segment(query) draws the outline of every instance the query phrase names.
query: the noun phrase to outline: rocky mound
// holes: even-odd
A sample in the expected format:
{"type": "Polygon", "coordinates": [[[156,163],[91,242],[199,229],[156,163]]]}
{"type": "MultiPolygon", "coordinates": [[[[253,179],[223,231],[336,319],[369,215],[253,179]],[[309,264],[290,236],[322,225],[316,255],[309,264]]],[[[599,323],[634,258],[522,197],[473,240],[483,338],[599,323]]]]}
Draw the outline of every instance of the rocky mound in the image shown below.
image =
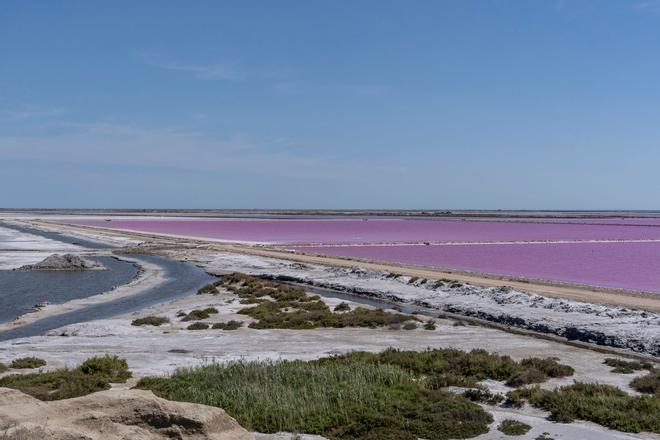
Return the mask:
{"type": "Polygon", "coordinates": [[[101,392],[78,398],[47,402],[40,401],[16,390],[0,387],[0,438],[31,440],[43,439],[58,440],[99,440],[103,439],[134,440],[188,439],[195,440],[254,440],[253,436],[244,429],[221,409],[197,404],[173,402],[158,398],[149,391],[133,390],[101,392]]]}
{"type": "Polygon", "coordinates": [[[33,265],[25,265],[15,270],[22,271],[33,271],[37,270],[44,271],[52,270],[65,271],[79,271],[93,269],[104,269],[105,267],[100,263],[71,254],[54,254],[33,265]]]}

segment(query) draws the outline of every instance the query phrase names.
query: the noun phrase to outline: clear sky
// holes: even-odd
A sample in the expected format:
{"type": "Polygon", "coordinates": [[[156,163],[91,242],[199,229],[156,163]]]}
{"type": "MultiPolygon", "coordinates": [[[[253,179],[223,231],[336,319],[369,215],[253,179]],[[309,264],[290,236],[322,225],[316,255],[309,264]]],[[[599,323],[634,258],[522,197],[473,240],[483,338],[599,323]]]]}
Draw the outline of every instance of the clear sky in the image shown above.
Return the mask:
{"type": "Polygon", "coordinates": [[[660,209],[660,0],[378,1],[350,0],[246,1],[3,1],[0,5],[0,207],[345,208],[660,209]]]}

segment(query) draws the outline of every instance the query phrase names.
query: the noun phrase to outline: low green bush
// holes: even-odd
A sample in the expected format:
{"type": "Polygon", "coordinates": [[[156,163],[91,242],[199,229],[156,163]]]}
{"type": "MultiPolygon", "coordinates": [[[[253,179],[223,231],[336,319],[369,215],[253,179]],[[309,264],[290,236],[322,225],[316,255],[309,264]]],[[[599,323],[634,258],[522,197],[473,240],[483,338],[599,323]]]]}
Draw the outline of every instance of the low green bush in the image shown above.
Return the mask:
{"type": "Polygon", "coordinates": [[[204,330],[209,329],[209,325],[208,323],[200,322],[196,322],[189,325],[188,324],[187,330],[204,330]]]}
{"type": "Polygon", "coordinates": [[[131,375],[126,363],[123,359],[107,356],[89,359],[76,369],[60,369],[47,372],[11,375],[0,378],[0,387],[14,388],[41,400],[56,400],[77,397],[104,390],[110,389],[110,383],[125,382],[131,375]]]}
{"type": "Polygon", "coordinates": [[[194,321],[207,319],[213,314],[217,314],[218,310],[214,307],[210,307],[205,309],[196,309],[191,311],[183,317],[182,321],[194,321]]]}
{"type": "Polygon", "coordinates": [[[488,391],[477,388],[472,388],[463,392],[463,396],[470,400],[475,402],[479,402],[491,405],[496,405],[504,401],[504,396],[500,394],[494,394],[488,391]]]}
{"type": "Polygon", "coordinates": [[[111,383],[125,383],[132,375],[128,368],[127,360],[107,354],[103,356],[90,358],[83,362],[79,367],[80,371],[86,375],[99,375],[103,376],[111,383]]]}
{"type": "Polygon", "coordinates": [[[424,322],[423,328],[426,330],[434,330],[436,329],[436,325],[435,321],[431,320],[430,320],[425,323],[424,322]]]}
{"type": "Polygon", "coordinates": [[[133,320],[131,324],[134,326],[141,326],[146,325],[155,326],[159,326],[170,322],[169,318],[164,317],[150,316],[140,318],[133,320]]]}
{"type": "Polygon", "coordinates": [[[41,367],[47,364],[45,360],[39,358],[33,357],[25,357],[16,359],[11,362],[10,367],[14,369],[32,369],[41,367]]]}
{"type": "Polygon", "coordinates": [[[334,311],[337,312],[343,312],[351,310],[349,304],[345,302],[341,302],[341,303],[335,306],[334,311]]]}
{"type": "Polygon", "coordinates": [[[212,327],[213,329],[230,330],[235,330],[243,326],[243,322],[241,321],[235,320],[231,320],[227,322],[222,322],[214,323],[212,327]]]}
{"type": "Polygon", "coordinates": [[[218,292],[217,288],[221,283],[220,281],[216,281],[216,282],[208,284],[199,289],[198,289],[197,293],[198,295],[205,294],[217,294],[218,292]]]}
{"type": "Polygon", "coordinates": [[[645,361],[628,361],[620,359],[614,358],[606,358],[603,363],[613,368],[611,371],[615,373],[630,374],[636,371],[645,370],[653,370],[653,364],[649,362],[645,361]]]}
{"type": "Polygon", "coordinates": [[[550,420],[565,423],[569,423],[577,419],[589,421],[620,431],[637,433],[644,431],[660,433],[660,399],[657,395],[647,396],[630,396],[620,389],[610,385],[578,383],[572,385],[560,387],[552,390],[544,390],[538,387],[522,388],[507,393],[507,398],[506,402],[514,406],[521,406],[526,400],[534,406],[550,412],[550,420]]]}
{"type": "Polygon", "coordinates": [[[655,370],[648,373],[647,375],[636,378],[630,382],[630,386],[637,391],[641,393],[654,394],[660,397],[660,370],[655,370]]]}
{"type": "Polygon", "coordinates": [[[460,396],[440,391],[427,389],[414,375],[394,365],[335,360],[331,362],[301,361],[261,362],[237,362],[179,370],[169,378],[144,378],[138,384],[138,388],[148,389],[167,399],[201,403],[223,408],[247,430],[268,433],[283,431],[317,434],[333,440],[384,439],[399,440],[423,438],[431,440],[473,437],[487,432],[493,418],[477,405],[460,396]]]}
{"type": "Polygon", "coordinates": [[[402,328],[405,330],[412,330],[417,329],[417,324],[414,322],[406,322],[403,326],[402,328]]]}
{"type": "Polygon", "coordinates": [[[526,434],[530,429],[531,431],[531,426],[521,422],[514,420],[506,419],[499,424],[497,429],[506,435],[513,436],[520,436],[526,434]]]}

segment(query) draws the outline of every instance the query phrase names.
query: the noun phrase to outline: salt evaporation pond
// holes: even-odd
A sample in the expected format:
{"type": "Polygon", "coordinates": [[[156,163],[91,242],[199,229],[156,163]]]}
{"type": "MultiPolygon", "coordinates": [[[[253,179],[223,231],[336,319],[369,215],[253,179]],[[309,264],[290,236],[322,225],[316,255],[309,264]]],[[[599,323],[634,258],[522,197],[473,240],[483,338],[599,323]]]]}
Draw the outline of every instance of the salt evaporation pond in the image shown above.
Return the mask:
{"type": "Polygon", "coordinates": [[[660,293],[660,242],[609,242],[605,243],[554,243],[532,244],[476,244],[442,245],[339,246],[299,247],[292,249],[304,252],[335,256],[340,256],[469,271],[533,279],[549,280],[611,288],[660,293]]]}
{"type": "Polygon", "coordinates": [[[272,243],[367,243],[441,241],[503,241],[602,240],[660,239],[660,227],[613,225],[599,225],[575,223],[501,222],[386,219],[295,220],[199,219],[119,219],[111,221],[92,219],[66,221],[73,224],[160,234],[166,234],[223,240],[272,243]]]}

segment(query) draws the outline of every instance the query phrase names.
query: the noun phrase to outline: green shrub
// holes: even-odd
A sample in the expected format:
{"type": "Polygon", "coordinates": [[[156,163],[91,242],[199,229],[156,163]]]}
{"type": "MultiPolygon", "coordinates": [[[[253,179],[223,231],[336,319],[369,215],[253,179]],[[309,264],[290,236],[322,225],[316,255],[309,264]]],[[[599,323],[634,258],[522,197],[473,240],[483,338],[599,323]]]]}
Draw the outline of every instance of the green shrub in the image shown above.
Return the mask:
{"type": "Polygon", "coordinates": [[[614,368],[611,371],[615,373],[628,374],[632,373],[636,371],[645,370],[652,370],[653,366],[650,362],[644,361],[628,361],[620,359],[614,358],[606,358],[603,363],[614,368]]]}
{"type": "Polygon", "coordinates": [[[334,311],[337,312],[343,312],[351,310],[349,304],[345,302],[341,302],[341,303],[335,306],[334,311]]]}
{"type": "Polygon", "coordinates": [[[526,434],[530,429],[531,431],[531,426],[521,422],[509,419],[507,419],[502,421],[499,425],[497,429],[506,435],[513,436],[518,436],[526,434]]]}
{"type": "Polygon", "coordinates": [[[491,405],[496,405],[500,403],[504,400],[504,396],[500,394],[494,394],[486,390],[482,390],[477,388],[472,388],[463,392],[463,396],[470,400],[475,402],[479,402],[491,405]]]}
{"type": "Polygon", "coordinates": [[[410,373],[394,365],[335,360],[331,362],[303,361],[259,362],[239,362],[179,370],[169,378],[146,378],[139,381],[138,388],[151,389],[158,395],[168,399],[200,403],[223,408],[247,430],[268,433],[282,431],[318,434],[334,440],[381,439],[410,439],[425,438],[431,440],[472,437],[486,432],[493,418],[477,405],[460,396],[428,389],[410,373]]]}
{"type": "Polygon", "coordinates": [[[229,330],[235,330],[243,326],[243,321],[231,320],[227,322],[220,322],[213,324],[212,328],[214,329],[229,330]]]}
{"type": "Polygon", "coordinates": [[[532,368],[540,371],[547,376],[553,378],[572,376],[574,373],[574,369],[567,365],[558,363],[556,359],[550,358],[541,359],[539,358],[525,358],[520,363],[523,367],[532,369],[532,368]]]}
{"type": "Polygon", "coordinates": [[[132,321],[132,326],[141,326],[146,325],[155,326],[159,326],[171,322],[167,317],[148,316],[148,317],[139,318],[132,321]]]}
{"type": "Polygon", "coordinates": [[[436,329],[436,325],[435,321],[431,320],[428,320],[423,326],[425,330],[434,330],[436,329]]]}
{"type": "Polygon", "coordinates": [[[550,412],[550,420],[565,423],[569,423],[577,419],[584,420],[600,424],[606,427],[620,431],[637,433],[644,431],[660,433],[660,399],[657,395],[649,396],[630,396],[618,388],[609,385],[578,383],[569,386],[565,386],[551,390],[544,390],[538,387],[522,388],[507,393],[507,402],[515,406],[520,406],[525,400],[537,407],[550,412]]]}
{"type": "Polygon", "coordinates": [[[405,330],[412,330],[417,329],[417,324],[414,322],[406,322],[403,326],[402,328],[405,330]]]}
{"type": "Polygon", "coordinates": [[[205,294],[217,294],[218,292],[217,288],[221,283],[217,280],[216,282],[206,285],[199,289],[198,289],[197,293],[198,295],[205,294]]]}
{"type": "Polygon", "coordinates": [[[56,400],[77,397],[104,390],[110,389],[110,383],[125,382],[131,375],[124,360],[107,356],[89,359],[76,369],[60,369],[48,372],[10,375],[0,378],[0,387],[14,388],[41,400],[56,400]]]}
{"type": "Polygon", "coordinates": [[[419,277],[415,276],[414,276],[409,279],[408,284],[413,284],[419,280],[419,277]]]}
{"type": "Polygon", "coordinates": [[[197,309],[193,310],[186,315],[181,321],[193,321],[207,319],[213,314],[217,314],[218,310],[214,307],[210,307],[205,309],[197,309]]]}
{"type": "Polygon", "coordinates": [[[33,357],[27,357],[21,358],[16,359],[11,362],[10,367],[14,369],[32,369],[41,367],[47,364],[45,360],[39,358],[33,357]]]}
{"type": "Polygon", "coordinates": [[[636,378],[630,382],[630,386],[637,391],[641,393],[654,394],[660,397],[660,370],[656,370],[648,373],[647,375],[636,378]]]}
{"type": "Polygon", "coordinates": [[[197,322],[190,324],[187,328],[187,330],[205,330],[209,328],[209,324],[202,322],[197,322]]]}
{"type": "Polygon", "coordinates": [[[79,367],[80,371],[86,375],[99,375],[103,376],[111,383],[125,383],[132,375],[128,368],[126,360],[107,354],[103,356],[90,358],[83,362],[79,367]]]}

